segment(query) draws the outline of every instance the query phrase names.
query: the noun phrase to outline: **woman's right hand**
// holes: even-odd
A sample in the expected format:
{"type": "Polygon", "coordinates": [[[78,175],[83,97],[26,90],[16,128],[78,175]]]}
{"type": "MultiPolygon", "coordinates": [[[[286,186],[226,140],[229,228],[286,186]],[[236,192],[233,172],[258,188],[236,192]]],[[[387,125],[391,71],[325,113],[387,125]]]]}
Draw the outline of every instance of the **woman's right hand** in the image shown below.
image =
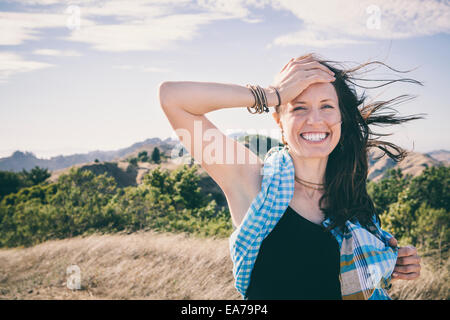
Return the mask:
{"type": "Polygon", "coordinates": [[[286,104],[294,99],[310,85],[317,82],[331,82],[335,80],[334,73],[325,66],[316,61],[312,55],[309,55],[290,60],[276,76],[272,85],[270,85],[278,89],[281,100],[281,104],[286,104]]]}

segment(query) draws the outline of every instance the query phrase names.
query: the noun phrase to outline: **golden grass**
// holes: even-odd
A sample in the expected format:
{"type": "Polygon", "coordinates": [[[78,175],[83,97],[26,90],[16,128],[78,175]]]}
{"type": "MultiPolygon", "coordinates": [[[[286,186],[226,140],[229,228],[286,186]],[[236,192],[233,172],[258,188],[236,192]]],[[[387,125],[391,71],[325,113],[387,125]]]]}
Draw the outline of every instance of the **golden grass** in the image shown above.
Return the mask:
{"type": "Polygon", "coordinates": [[[5,299],[241,299],[233,285],[232,264],[229,255],[227,239],[199,239],[183,234],[176,234],[149,232],[132,234],[96,235],[61,240],[49,241],[29,248],[0,250],[0,296],[5,299]],[[71,290],[66,287],[67,278],[66,271],[67,267],[74,264],[78,265],[81,271],[81,280],[82,290],[71,290]]]}
{"type": "MultiPolygon", "coordinates": [[[[241,299],[240,295],[233,286],[232,264],[229,254],[228,239],[201,239],[184,234],[159,233],[151,231],[130,234],[96,235],[60,240],[53,240],[28,248],[0,249],[0,299],[187,299],[218,299],[222,300],[241,299]],[[67,278],[66,271],[67,267],[74,264],[78,265],[81,271],[81,290],[72,290],[66,287],[67,278]]],[[[394,281],[393,296],[402,299],[448,299],[448,263],[446,267],[447,273],[428,271],[424,259],[421,279],[413,281],[394,281]]]]}
{"type": "Polygon", "coordinates": [[[403,300],[450,300],[450,257],[443,261],[440,257],[438,252],[431,255],[426,255],[421,257],[421,273],[418,279],[410,281],[399,280],[393,281],[393,285],[390,291],[391,296],[396,299],[403,300]]]}

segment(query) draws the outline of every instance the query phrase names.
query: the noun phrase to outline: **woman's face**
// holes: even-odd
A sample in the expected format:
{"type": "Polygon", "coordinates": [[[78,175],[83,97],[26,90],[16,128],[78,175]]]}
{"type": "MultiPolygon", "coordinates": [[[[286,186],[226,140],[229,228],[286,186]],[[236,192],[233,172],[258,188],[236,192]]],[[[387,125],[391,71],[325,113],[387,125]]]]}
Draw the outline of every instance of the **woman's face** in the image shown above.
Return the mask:
{"type": "Polygon", "coordinates": [[[291,151],[300,157],[313,158],[320,158],[327,157],[334,149],[337,145],[339,141],[341,133],[341,115],[338,103],[338,98],[334,86],[330,83],[316,83],[311,85],[293,100],[283,107],[280,117],[274,112],[275,119],[283,129],[285,139],[289,146],[291,151]]]}

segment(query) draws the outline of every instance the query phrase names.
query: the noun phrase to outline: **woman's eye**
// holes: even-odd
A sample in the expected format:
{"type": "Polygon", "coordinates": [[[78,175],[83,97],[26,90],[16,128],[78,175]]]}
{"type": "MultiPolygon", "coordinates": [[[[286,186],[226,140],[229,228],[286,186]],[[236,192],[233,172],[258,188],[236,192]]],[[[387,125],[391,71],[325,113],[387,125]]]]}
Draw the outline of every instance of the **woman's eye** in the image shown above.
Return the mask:
{"type": "MultiPolygon", "coordinates": [[[[303,107],[297,107],[292,110],[294,111],[303,109],[307,109],[303,107]]],[[[330,108],[334,108],[334,107],[330,105],[326,105],[324,106],[322,107],[325,108],[327,107],[330,108]]]]}

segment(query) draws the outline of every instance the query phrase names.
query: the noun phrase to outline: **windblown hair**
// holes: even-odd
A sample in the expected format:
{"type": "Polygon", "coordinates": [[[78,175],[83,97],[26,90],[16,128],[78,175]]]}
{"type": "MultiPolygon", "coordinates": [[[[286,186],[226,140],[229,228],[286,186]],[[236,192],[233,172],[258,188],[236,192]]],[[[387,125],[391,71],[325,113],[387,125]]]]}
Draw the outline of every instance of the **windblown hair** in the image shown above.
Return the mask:
{"type": "MultiPolygon", "coordinates": [[[[392,106],[416,97],[409,95],[401,95],[387,101],[377,101],[364,105],[367,98],[365,92],[359,97],[354,86],[367,89],[379,88],[394,82],[408,82],[423,85],[420,81],[408,78],[381,80],[365,79],[357,77],[357,72],[370,65],[384,66],[394,71],[403,73],[412,71],[398,71],[379,61],[374,61],[361,64],[353,68],[344,68],[340,62],[320,59],[316,55],[312,54],[315,59],[335,73],[336,80],[332,83],[337,93],[342,120],[340,141],[328,158],[325,176],[325,190],[319,201],[319,205],[326,218],[330,218],[329,230],[336,228],[343,230],[346,220],[357,221],[368,230],[373,224],[372,219],[374,215],[379,223],[380,221],[372,200],[368,194],[366,186],[368,171],[368,157],[371,148],[378,148],[384,152],[378,159],[387,154],[392,159],[397,162],[401,161],[409,154],[404,149],[390,142],[378,140],[381,136],[387,136],[392,134],[375,133],[370,129],[369,124],[378,126],[399,124],[409,121],[423,118],[421,114],[404,117],[396,117],[397,112],[392,106]],[[354,80],[367,81],[375,81],[382,82],[381,85],[369,87],[358,85],[354,80]],[[386,109],[391,109],[394,113],[380,113],[386,109]]],[[[276,112],[280,113],[281,106],[276,108],[276,112]]]]}

